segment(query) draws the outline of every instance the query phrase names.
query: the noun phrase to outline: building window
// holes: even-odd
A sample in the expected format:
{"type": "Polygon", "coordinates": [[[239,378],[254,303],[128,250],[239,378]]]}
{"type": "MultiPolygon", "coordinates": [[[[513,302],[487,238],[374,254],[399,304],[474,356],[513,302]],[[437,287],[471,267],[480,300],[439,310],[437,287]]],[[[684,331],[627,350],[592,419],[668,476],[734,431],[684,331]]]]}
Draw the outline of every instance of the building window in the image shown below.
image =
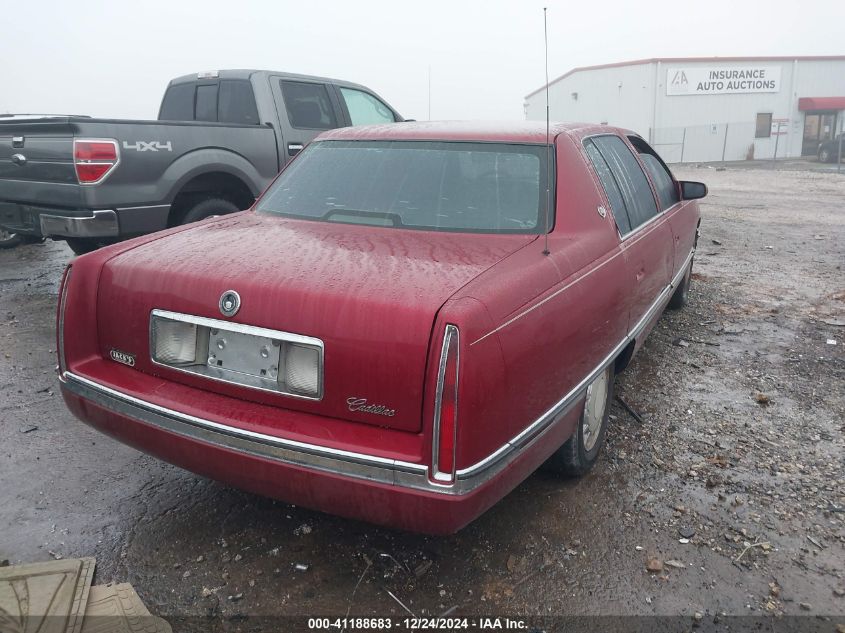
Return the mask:
{"type": "Polygon", "coordinates": [[[756,117],[756,129],[755,138],[769,138],[771,135],[772,113],[758,113],[756,117]]]}

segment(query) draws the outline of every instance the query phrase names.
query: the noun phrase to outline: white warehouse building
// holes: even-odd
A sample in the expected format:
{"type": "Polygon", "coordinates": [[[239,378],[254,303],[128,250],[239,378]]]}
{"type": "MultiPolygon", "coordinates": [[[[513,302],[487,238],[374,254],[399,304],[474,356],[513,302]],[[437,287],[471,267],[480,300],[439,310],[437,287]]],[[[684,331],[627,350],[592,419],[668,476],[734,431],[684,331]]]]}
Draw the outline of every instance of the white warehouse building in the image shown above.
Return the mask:
{"type": "MultiPolygon", "coordinates": [[[[609,124],[634,130],[649,141],[667,162],[686,162],[782,158],[816,155],[820,142],[833,138],[842,128],[845,117],[845,60],[844,56],[778,57],[658,58],[577,68],[549,82],[550,116],[552,120],[609,124]]],[[[526,96],[524,105],[526,120],[544,120],[546,116],[546,91],[544,86],[526,96]]]]}

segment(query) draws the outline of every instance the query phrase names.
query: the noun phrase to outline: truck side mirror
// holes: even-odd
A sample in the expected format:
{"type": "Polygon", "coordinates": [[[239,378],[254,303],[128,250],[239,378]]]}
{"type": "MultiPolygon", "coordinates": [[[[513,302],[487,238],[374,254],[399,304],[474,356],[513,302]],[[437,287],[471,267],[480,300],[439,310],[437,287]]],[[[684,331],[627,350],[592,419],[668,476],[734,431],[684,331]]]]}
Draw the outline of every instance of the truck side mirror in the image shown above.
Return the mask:
{"type": "Polygon", "coordinates": [[[686,200],[699,199],[705,197],[708,192],[707,186],[704,183],[691,181],[680,181],[682,199],[686,200]]]}

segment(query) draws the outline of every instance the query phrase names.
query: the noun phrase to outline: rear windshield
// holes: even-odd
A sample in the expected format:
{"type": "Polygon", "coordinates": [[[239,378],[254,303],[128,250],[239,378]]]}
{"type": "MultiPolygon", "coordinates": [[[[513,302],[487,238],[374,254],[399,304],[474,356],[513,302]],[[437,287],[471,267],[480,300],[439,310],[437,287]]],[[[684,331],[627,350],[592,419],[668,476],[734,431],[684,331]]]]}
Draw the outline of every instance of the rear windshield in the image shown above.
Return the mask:
{"type": "Polygon", "coordinates": [[[323,141],[311,144],[281,175],[262,198],[257,207],[259,212],[325,221],[432,230],[509,233],[541,233],[543,228],[546,191],[546,146],[487,143],[401,141],[323,141]]]}

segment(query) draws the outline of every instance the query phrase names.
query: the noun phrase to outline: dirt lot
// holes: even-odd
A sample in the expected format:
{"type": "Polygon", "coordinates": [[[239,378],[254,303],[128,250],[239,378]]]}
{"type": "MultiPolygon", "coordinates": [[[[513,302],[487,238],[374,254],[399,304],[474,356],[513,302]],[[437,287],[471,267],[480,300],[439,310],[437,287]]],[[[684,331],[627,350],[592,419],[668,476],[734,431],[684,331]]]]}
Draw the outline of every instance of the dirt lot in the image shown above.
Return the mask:
{"type": "Polygon", "coordinates": [[[0,252],[0,556],[14,563],[75,556],[97,556],[96,582],[131,581],[152,612],[163,615],[310,614],[404,615],[400,601],[416,615],[457,614],[701,614],[706,623],[718,614],[845,615],[845,208],[845,174],[685,166],[679,177],[706,181],[712,194],[703,202],[702,232],[689,307],[664,316],[633,365],[617,382],[618,393],[644,419],[641,424],[617,404],[614,408],[607,449],[596,469],[582,481],[564,481],[538,472],[461,534],[443,539],[388,531],[264,499],[195,476],[141,454],[89,429],[64,410],[54,374],[54,306],[59,275],[71,252],[60,242],[0,252]]]}

